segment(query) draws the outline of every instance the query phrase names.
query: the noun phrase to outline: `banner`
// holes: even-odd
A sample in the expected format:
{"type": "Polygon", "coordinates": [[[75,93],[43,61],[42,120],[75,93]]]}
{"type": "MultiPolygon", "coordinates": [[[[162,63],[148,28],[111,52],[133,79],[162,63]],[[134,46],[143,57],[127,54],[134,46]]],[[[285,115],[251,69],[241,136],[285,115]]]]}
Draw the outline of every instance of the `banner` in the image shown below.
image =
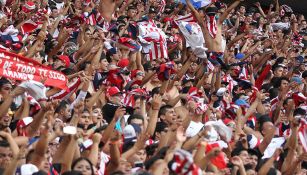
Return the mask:
{"type": "Polygon", "coordinates": [[[177,23],[180,30],[184,36],[186,40],[187,44],[187,46],[192,48],[194,51],[194,49],[199,47],[203,47],[205,42],[201,28],[198,24],[199,23],[193,22],[189,22],[181,21],[177,23]]]}
{"type": "Polygon", "coordinates": [[[47,67],[35,61],[16,54],[0,50],[0,76],[17,80],[19,80],[23,81],[28,80],[41,81],[42,77],[46,79],[45,84],[46,86],[50,86],[62,89],[67,89],[67,77],[63,74],[59,72],[51,70],[47,67]]]}
{"type": "MultiPolygon", "coordinates": [[[[201,8],[202,7],[207,6],[211,3],[217,1],[215,0],[190,0],[191,4],[197,9],[201,8]]],[[[186,4],[186,0],[182,0],[180,1],[184,4],[186,4]]]]}

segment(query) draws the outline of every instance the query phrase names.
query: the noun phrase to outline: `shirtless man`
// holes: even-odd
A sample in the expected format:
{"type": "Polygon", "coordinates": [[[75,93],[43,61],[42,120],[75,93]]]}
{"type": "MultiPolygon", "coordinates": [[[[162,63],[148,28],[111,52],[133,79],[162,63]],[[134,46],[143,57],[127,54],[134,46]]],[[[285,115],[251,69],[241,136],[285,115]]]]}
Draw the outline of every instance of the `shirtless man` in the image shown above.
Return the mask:
{"type": "Polygon", "coordinates": [[[245,1],[243,0],[237,0],[228,8],[225,11],[218,19],[216,18],[218,10],[217,6],[212,5],[204,9],[203,10],[203,14],[200,14],[193,6],[190,1],[191,0],[187,0],[187,5],[190,9],[192,13],[196,18],[201,27],[205,41],[206,46],[208,49],[207,53],[209,62],[210,61],[216,65],[220,64],[223,68],[225,65],[223,61],[223,57],[222,40],[222,28],[223,22],[227,17],[230,12],[239,5],[241,1],[245,1]]]}
{"type": "Polygon", "coordinates": [[[99,4],[98,10],[104,18],[106,21],[110,22],[112,20],[112,16],[113,14],[116,10],[116,8],[120,6],[120,4],[124,1],[122,0],[101,0],[99,4]]]}

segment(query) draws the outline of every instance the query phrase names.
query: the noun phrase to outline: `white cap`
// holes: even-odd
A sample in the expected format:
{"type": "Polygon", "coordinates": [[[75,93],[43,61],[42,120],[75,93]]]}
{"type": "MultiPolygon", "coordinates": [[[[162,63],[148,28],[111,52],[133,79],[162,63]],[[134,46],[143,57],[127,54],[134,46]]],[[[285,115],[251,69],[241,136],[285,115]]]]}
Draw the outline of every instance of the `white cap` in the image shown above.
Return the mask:
{"type": "Polygon", "coordinates": [[[31,164],[25,164],[21,166],[20,171],[21,171],[21,175],[32,175],[34,173],[39,171],[39,170],[35,165],[31,164]]]}
{"type": "Polygon", "coordinates": [[[218,96],[223,96],[224,94],[227,90],[226,88],[222,87],[223,88],[219,88],[216,94],[218,96]]]}
{"type": "Polygon", "coordinates": [[[129,139],[137,137],[136,136],[136,132],[133,126],[132,125],[128,125],[124,128],[123,132],[124,136],[125,139],[129,139]]]}

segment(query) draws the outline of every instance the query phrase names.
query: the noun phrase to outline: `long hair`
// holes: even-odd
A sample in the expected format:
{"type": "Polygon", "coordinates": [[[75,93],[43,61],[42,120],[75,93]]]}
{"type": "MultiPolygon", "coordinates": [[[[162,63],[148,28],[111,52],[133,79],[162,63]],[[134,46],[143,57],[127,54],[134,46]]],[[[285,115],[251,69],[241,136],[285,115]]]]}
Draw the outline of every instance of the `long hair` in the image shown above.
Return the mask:
{"type": "Polygon", "coordinates": [[[94,175],[94,173],[95,175],[94,170],[92,162],[87,158],[81,157],[77,159],[72,163],[72,168],[71,166],[72,170],[73,170],[77,163],[83,160],[84,160],[90,164],[91,170],[91,174],[94,175]]]}

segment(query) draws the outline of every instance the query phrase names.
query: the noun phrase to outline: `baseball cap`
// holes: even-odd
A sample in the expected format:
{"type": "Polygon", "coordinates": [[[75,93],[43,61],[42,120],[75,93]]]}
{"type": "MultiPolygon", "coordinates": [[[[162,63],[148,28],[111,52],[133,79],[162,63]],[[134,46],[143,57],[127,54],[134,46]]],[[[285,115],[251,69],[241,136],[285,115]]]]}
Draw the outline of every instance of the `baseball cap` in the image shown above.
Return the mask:
{"type": "Polygon", "coordinates": [[[141,133],[141,129],[139,125],[135,124],[132,124],[134,123],[128,125],[124,128],[123,132],[124,138],[124,142],[127,143],[132,141],[136,139],[139,133],[141,133]]]}
{"type": "Polygon", "coordinates": [[[295,82],[299,84],[302,84],[302,82],[301,78],[297,77],[292,77],[291,82],[295,82]]]}
{"type": "Polygon", "coordinates": [[[129,64],[129,59],[125,58],[122,58],[117,64],[118,67],[123,68],[127,67],[129,64]]]}
{"type": "Polygon", "coordinates": [[[32,175],[34,173],[39,171],[39,170],[35,165],[31,164],[25,164],[21,166],[20,169],[20,174],[23,175],[32,175]]]}
{"type": "Polygon", "coordinates": [[[107,91],[107,93],[109,96],[113,96],[122,92],[115,86],[112,86],[114,87],[110,87],[107,91]]]}
{"type": "Polygon", "coordinates": [[[235,101],[235,104],[239,106],[243,106],[248,107],[250,106],[246,101],[242,99],[239,99],[235,101]]]}
{"type": "Polygon", "coordinates": [[[224,94],[227,90],[226,88],[222,87],[221,89],[220,87],[216,93],[217,96],[223,96],[224,94]]]}
{"type": "Polygon", "coordinates": [[[58,56],[59,59],[65,63],[66,68],[68,68],[70,65],[70,60],[68,56],[66,55],[62,55],[58,56]]]}
{"type": "Polygon", "coordinates": [[[237,53],[235,57],[237,59],[241,59],[245,57],[245,54],[241,53],[237,53]]]}

